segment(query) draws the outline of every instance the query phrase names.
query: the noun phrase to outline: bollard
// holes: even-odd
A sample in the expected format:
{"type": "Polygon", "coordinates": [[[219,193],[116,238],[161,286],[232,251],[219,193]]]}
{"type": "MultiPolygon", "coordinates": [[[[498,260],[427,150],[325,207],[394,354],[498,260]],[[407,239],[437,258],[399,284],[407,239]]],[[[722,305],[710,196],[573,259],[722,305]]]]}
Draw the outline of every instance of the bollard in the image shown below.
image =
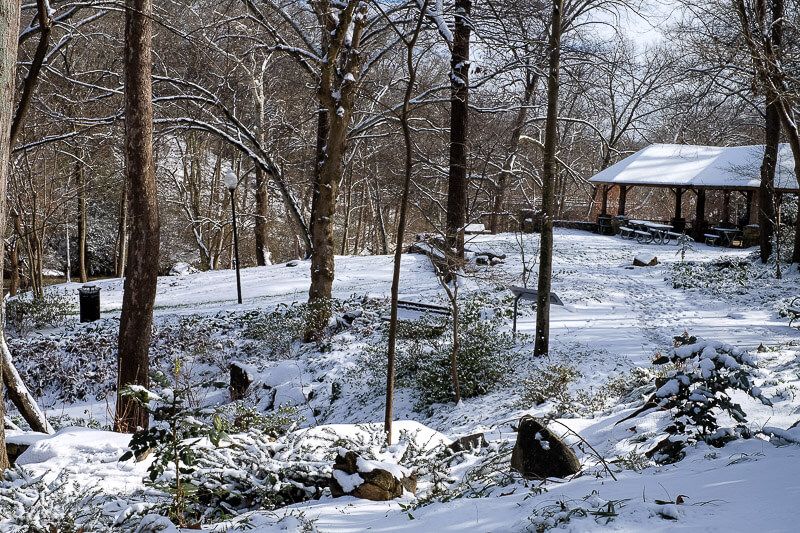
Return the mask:
{"type": "Polygon", "coordinates": [[[94,285],[88,284],[78,289],[79,294],[80,314],[80,323],[91,322],[100,319],[100,288],[94,285]]]}

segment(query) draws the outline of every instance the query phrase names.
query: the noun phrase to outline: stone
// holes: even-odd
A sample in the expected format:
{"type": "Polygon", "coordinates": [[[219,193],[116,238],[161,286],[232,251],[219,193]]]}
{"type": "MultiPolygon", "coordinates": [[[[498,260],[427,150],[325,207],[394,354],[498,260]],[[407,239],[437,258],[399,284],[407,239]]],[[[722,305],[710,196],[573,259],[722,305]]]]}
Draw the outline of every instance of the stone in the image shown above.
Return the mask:
{"type": "Polygon", "coordinates": [[[253,381],[252,377],[244,367],[244,366],[236,362],[232,362],[229,367],[230,375],[230,383],[229,390],[231,398],[231,401],[237,401],[243,399],[253,381]]]}
{"type": "Polygon", "coordinates": [[[292,260],[288,262],[287,262],[285,266],[288,267],[296,267],[299,265],[300,261],[298,260],[292,260]]]}
{"type": "Polygon", "coordinates": [[[655,266],[659,264],[657,257],[651,254],[639,254],[634,258],[633,263],[634,266],[643,267],[648,267],[655,266]]]}
{"type": "Polygon", "coordinates": [[[10,442],[6,442],[6,450],[10,465],[14,465],[18,457],[23,453],[29,448],[29,444],[14,443],[10,442]]]}
{"type": "Polygon", "coordinates": [[[416,493],[417,481],[415,473],[398,477],[388,470],[381,467],[359,468],[359,455],[352,451],[347,451],[344,455],[338,454],[333,467],[334,471],[330,483],[331,494],[334,498],[349,495],[362,499],[377,501],[388,501],[402,496],[404,490],[412,493],[416,493]]]}
{"type": "Polygon", "coordinates": [[[454,452],[458,452],[486,447],[488,446],[488,444],[483,433],[477,433],[461,437],[456,440],[447,447],[454,452]]]}
{"type": "Polygon", "coordinates": [[[512,453],[511,468],[520,473],[525,479],[544,479],[550,477],[562,478],[576,474],[580,471],[580,462],[572,449],[535,418],[526,415],[520,421],[517,431],[517,440],[512,453]]]}

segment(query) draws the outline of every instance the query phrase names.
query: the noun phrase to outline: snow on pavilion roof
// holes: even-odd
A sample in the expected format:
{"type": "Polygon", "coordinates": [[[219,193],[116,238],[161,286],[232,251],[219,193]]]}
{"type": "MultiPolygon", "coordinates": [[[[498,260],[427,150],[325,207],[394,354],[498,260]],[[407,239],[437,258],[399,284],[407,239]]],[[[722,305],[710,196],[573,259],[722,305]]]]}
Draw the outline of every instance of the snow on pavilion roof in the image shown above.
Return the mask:
{"type": "MultiPolygon", "coordinates": [[[[589,181],[595,183],[664,187],[750,189],[757,189],[760,184],[760,168],[764,151],[764,145],[722,147],[666,144],[654,144],[641,150],[593,176],[589,181]]],[[[788,144],[780,144],[774,188],[786,191],[800,191],[793,169],[794,161],[788,144]]]]}

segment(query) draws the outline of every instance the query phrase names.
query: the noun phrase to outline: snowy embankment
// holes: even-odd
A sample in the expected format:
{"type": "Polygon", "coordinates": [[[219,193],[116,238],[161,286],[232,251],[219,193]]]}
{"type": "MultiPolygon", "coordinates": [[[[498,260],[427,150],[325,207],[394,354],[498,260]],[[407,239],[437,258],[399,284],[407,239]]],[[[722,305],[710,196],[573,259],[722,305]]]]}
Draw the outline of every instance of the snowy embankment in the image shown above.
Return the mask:
{"type": "MultiPolygon", "coordinates": [[[[758,432],[766,425],[784,431],[800,419],[798,334],[778,312],[788,299],[800,294],[796,272],[777,282],[756,264],[739,281],[736,264],[750,252],[697,246],[685,258],[702,266],[723,260],[735,266],[693,271],[680,279],[689,289],[677,288],[674,264],[681,262],[675,246],[646,245],[581,232],[557,230],[553,288],[566,305],[552,308],[551,355],[535,361],[530,354],[535,316],[529,302],[520,302],[519,336],[510,353],[511,371],[487,391],[460,404],[420,404],[420,392],[401,368],[395,417],[428,427],[426,440],[450,440],[483,431],[505,474],[509,460],[502,455],[515,442],[514,424],[525,414],[556,417],[552,429],[575,447],[585,473],[565,482],[532,483],[513,477],[498,485],[464,488],[471,468],[481,468],[489,455],[465,456],[463,464],[450,470],[461,497],[430,497],[426,477],[416,499],[408,495],[391,503],[328,496],[268,512],[253,511],[218,527],[245,527],[244,520],[266,532],[312,523],[319,531],[536,531],[567,522],[575,530],[660,530],[737,531],[742,530],[795,531],[795,502],[800,495],[800,447],[784,437],[779,447],[758,432]],[[643,454],[666,425],[667,413],[654,410],[638,415],[647,381],[658,372],[650,364],[653,354],[665,352],[682,332],[749,350],[758,366],[753,377],[772,407],[739,396],[753,437],[715,448],[703,443],[686,448],[686,457],[673,464],[656,464],[643,454]],[[570,375],[567,385],[536,405],[528,402],[538,376],[570,375]],[[657,255],[660,266],[633,269],[632,258],[641,253],[657,255]]],[[[260,413],[292,405],[303,419],[301,426],[326,426],[338,434],[353,435],[353,424],[380,424],[383,418],[381,329],[391,273],[390,257],[337,257],[335,295],[341,302],[336,315],[357,317],[336,327],[322,346],[302,345],[270,328],[268,311],[305,298],[308,285],[308,262],[292,268],[281,265],[243,270],[244,306],[235,305],[235,275],[228,270],[159,279],[153,366],[167,369],[178,353],[199,385],[194,400],[205,407],[227,403],[228,364],[239,361],[253,380],[255,390],[246,398],[260,413]]],[[[56,423],[108,426],[113,405],[113,333],[121,302],[121,281],[100,282],[104,321],[92,326],[68,325],[41,337],[11,340],[20,369],[56,423]]],[[[142,481],[149,463],[117,462],[128,438],[95,430],[67,428],[50,438],[41,438],[18,460],[30,473],[54,478],[65,470],[84,487],[96,486],[119,499],[108,513],[133,513],[144,490],[142,481]]],[[[510,285],[519,284],[522,251],[514,235],[475,237],[468,247],[507,256],[504,264],[473,269],[461,297],[480,294],[484,303],[502,311],[502,329],[510,332],[510,285]]],[[[446,301],[426,258],[404,256],[402,298],[428,302],[446,301]]],[[[526,236],[526,258],[535,252],[536,236],[526,236]]]]}

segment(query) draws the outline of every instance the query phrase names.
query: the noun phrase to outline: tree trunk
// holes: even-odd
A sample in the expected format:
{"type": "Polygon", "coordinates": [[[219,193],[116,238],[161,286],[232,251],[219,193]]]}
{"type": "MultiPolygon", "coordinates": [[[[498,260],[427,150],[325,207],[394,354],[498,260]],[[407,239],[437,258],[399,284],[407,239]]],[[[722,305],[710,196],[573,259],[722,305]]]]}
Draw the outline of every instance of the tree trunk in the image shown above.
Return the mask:
{"type": "Polygon", "coordinates": [[[78,262],[80,282],[85,284],[88,280],[87,257],[87,213],[86,188],[84,166],[83,162],[79,156],[76,160],[76,185],[78,197],[78,262]]]}
{"type": "Polygon", "coordinates": [[[266,175],[261,168],[256,167],[255,176],[255,197],[256,209],[254,229],[255,236],[256,258],[257,266],[264,266],[272,264],[268,243],[268,207],[269,203],[268,190],[268,180],[266,175]]]}
{"type": "Polygon", "coordinates": [[[512,130],[506,158],[505,158],[502,169],[498,178],[490,221],[490,230],[492,234],[498,233],[498,214],[503,211],[504,200],[508,182],[512,177],[520,140],[527,117],[528,113],[528,107],[532,99],[538,80],[538,76],[534,75],[526,84],[523,100],[520,107],[517,112],[512,130]]]}
{"type": "MultiPolygon", "coordinates": [[[[15,78],[17,55],[17,45],[19,33],[20,0],[6,0],[0,3],[0,228],[5,228],[6,219],[6,188],[9,169],[11,147],[10,140],[10,130],[13,117],[13,100],[15,92],[15,78]]],[[[3,422],[0,426],[0,472],[6,470],[9,466],[5,443],[5,425],[3,422]]],[[[3,301],[0,305],[0,328],[3,328],[5,305],[3,301]]],[[[2,282],[4,253],[0,257],[0,282],[2,282]]],[[[0,421],[4,420],[4,402],[0,401],[0,421]]],[[[2,398],[2,390],[0,390],[0,398],[2,398]]]]}
{"type": "Polygon", "coordinates": [[[543,156],[542,208],[543,209],[540,248],[540,265],[538,283],[535,346],[534,355],[544,355],[549,352],[550,296],[552,278],[554,187],[557,175],[556,157],[558,138],[558,116],[559,82],[563,0],[553,0],[552,17],[548,48],[549,56],[547,96],[547,110],[543,156]]]}
{"type": "Polygon", "coordinates": [[[115,247],[115,276],[119,278],[123,277],[127,261],[128,233],[128,185],[127,180],[123,180],[120,195],[117,235],[115,247]]]}
{"type": "Polygon", "coordinates": [[[315,198],[312,216],[312,240],[313,252],[311,260],[311,285],[309,293],[310,319],[306,336],[306,340],[314,340],[319,338],[330,317],[330,302],[334,277],[334,238],[333,234],[337,192],[339,180],[342,174],[344,153],[346,148],[346,135],[347,123],[342,118],[334,114],[329,122],[326,151],[319,165],[319,173],[315,193],[315,198]]]}
{"type": "Polygon", "coordinates": [[[153,311],[157,282],[160,232],[153,149],[152,66],[151,48],[152,34],[152,0],[127,0],[125,16],[125,126],[126,176],[130,189],[131,229],[118,345],[119,361],[115,430],[121,432],[131,432],[148,426],[148,412],[132,398],[120,395],[124,387],[131,385],[148,386],[149,352],[153,311]]]}
{"type": "Polygon", "coordinates": [[[775,230],[774,180],[776,169],[781,127],[779,105],[773,94],[767,101],[765,119],[765,149],[760,171],[759,204],[758,218],[760,233],[760,260],[766,265],[772,253],[772,240],[775,230]]]}
{"type": "MultiPolygon", "coordinates": [[[[256,165],[255,174],[255,200],[256,206],[254,230],[257,266],[264,266],[272,264],[268,243],[268,220],[269,194],[268,189],[269,177],[260,166],[256,165]]],[[[265,113],[265,102],[263,80],[257,79],[254,83],[256,91],[256,110],[258,122],[258,142],[264,147],[266,126],[265,113]]]]}
{"type": "Polygon", "coordinates": [[[409,77],[404,94],[403,104],[400,119],[404,142],[405,156],[403,189],[399,209],[391,291],[390,318],[388,335],[386,396],[384,430],[386,434],[386,443],[391,446],[392,440],[393,405],[395,385],[396,345],[398,318],[399,285],[400,281],[402,255],[411,182],[413,173],[413,154],[412,133],[410,125],[410,101],[413,94],[417,71],[414,64],[414,49],[421,30],[429,0],[425,0],[421,8],[415,31],[410,41],[406,41],[406,67],[409,77]]]}
{"type": "Polygon", "coordinates": [[[469,127],[469,83],[471,22],[470,18],[472,4],[471,0],[455,0],[455,27],[451,60],[451,104],[450,155],[446,223],[446,239],[448,248],[455,251],[458,259],[463,258],[464,246],[463,231],[466,221],[467,197],[467,142],[469,127]]]}

